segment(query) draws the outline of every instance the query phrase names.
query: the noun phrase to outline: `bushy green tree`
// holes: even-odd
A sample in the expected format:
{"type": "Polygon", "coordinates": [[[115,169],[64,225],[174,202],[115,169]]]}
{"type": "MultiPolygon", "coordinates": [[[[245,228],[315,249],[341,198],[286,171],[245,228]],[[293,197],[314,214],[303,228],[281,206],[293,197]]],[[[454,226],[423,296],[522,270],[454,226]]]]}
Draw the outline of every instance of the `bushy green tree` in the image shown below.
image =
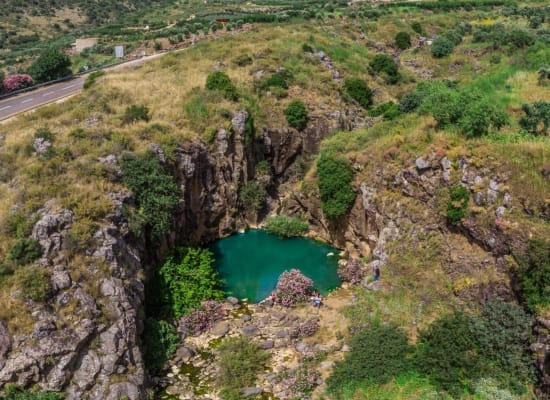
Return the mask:
{"type": "Polygon", "coordinates": [[[134,224],[132,228],[135,233],[139,233],[144,229],[152,241],[159,241],[171,226],[172,214],[178,202],[179,190],[172,177],[164,171],[155,153],[148,152],[142,155],[125,155],[122,160],[123,183],[133,191],[137,201],[138,207],[132,214],[130,221],[134,224]]]}
{"type": "Polygon", "coordinates": [[[236,101],[239,97],[237,89],[227,74],[221,71],[214,71],[208,75],[205,86],[207,90],[212,90],[221,92],[225,98],[232,101],[236,101]]]}
{"type": "Polygon", "coordinates": [[[71,63],[69,57],[58,49],[53,47],[51,47],[43,52],[34,62],[29,68],[28,72],[37,83],[50,81],[71,75],[71,69],[70,71],[71,63]]]}
{"type": "Polygon", "coordinates": [[[307,125],[308,118],[308,114],[305,106],[303,102],[299,100],[294,100],[284,109],[284,113],[288,123],[290,126],[300,130],[304,129],[307,125]]]}
{"type": "Polygon", "coordinates": [[[466,103],[464,109],[463,114],[460,119],[458,125],[461,131],[468,137],[477,137],[487,134],[491,128],[498,130],[508,122],[508,115],[492,101],[488,98],[484,98],[476,101],[466,103]]]}
{"type": "Polygon", "coordinates": [[[215,267],[213,254],[207,249],[185,247],[187,248],[179,248],[176,255],[168,258],[157,271],[153,291],[157,299],[153,299],[153,307],[162,314],[178,318],[184,315],[191,309],[200,307],[202,302],[206,300],[219,300],[223,298],[224,293],[215,267]]]}
{"type": "Polygon", "coordinates": [[[346,356],[344,360],[335,364],[332,375],[327,380],[327,392],[332,393],[339,393],[344,386],[365,383],[370,381],[382,384],[388,381],[393,377],[409,371],[411,369],[410,356],[413,347],[408,344],[406,335],[398,327],[391,325],[374,324],[373,326],[364,329],[355,334],[350,341],[351,350],[346,356]]]}
{"type": "Polygon", "coordinates": [[[535,239],[530,241],[526,250],[523,254],[515,255],[519,265],[517,273],[521,284],[521,291],[523,299],[527,308],[530,312],[535,313],[541,308],[550,305],[550,240],[544,239],[535,239]]]}
{"type": "Polygon", "coordinates": [[[461,100],[459,92],[446,86],[442,81],[425,87],[426,90],[423,94],[424,98],[418,111],[422,114],[430,114],[437,121],[438,125],[442,127],[456,123],[462,114],[464,105],[461,100]]]}
{"type": "Polygon", "coordinates": [[[517,48],[522,48],[530,46],[535,43],[535,37],[529,32],[521,29],[513,30],[506,35],[506,40],[507,44],[517,48]]]}
{"type": "Polygon", "coordinates": [[[550,124],[550,102],[545,101],[537,101],[531,104],[526,103],[522,105],[522,109],[525,115],[521,117],[519,122],[522,128],[528,132],[535,135],[546,135],[550,124]]]}
{"type": "Polygon", "coordinates": [[[357,78],[347,78],[344,84],[345,94],[351,98],[359,103],[359,105],[365,109],[368,109],[372,103],[373,93],[364,80],[357,78]]]}
{"type": "Polygon", "coordinates": [[[420,332],[415,360],[416,367],[421,372],[430,376],[431,381],[454,396],[460,395],[467,384],[481,378],[488,369],[487,361],[479,355],[475,336],[470,329],[471,320],[469,316],[457,312],[450,316],[442,318],[433,323],[425,330],[420,332]]]}
{"type": "Polygon", "coordinates": [[[277,215],[279,216],[272,217],[268,219],[265,226],[265,230],[269,232],[277,235],[281,237],[287,237],[300,236],[308,231],[308,224],[304,222],[299,219],[282,215],[277,215]]]}
{"type": "Polygon", "coordinates": [[[179,345],[180,339],[173,326],[166,321],[149,318],[145,320],[143,332],[141,336],[145,366],[148,371],[153,375],[160,374],[164,366],[174,353],[179,345]]]}
{"type": "Polygon", "coordinates": [[[447,219],[451,225],[456,225],[466,216],[467,212],[469,197],[469,193],[467,189],[461,185],[457,185],[449,189],[449,194],[450,198],[448,202],[447,209],[447,219]]]}
{"type": "Polygon", "coordinates": [[[409,34],[409,33],[402,31],[396,34],[395,41],[397,47],[402,50],[405,50],[411,47],[411,38],[409,34]]]}
{"type": "Polygon", "coordinates": [[[352,205],[356,196],[352,186],[353,176],[353,170],[348,160],[342,157],[335,156],[327,153],[322,153],[317,161],[317,183],[319,188],[323,213],[329,219],[336,219],[344,216],[352,205]]]}
{"type": "Polygon", "coordinates": [[[433,56],[437,58],[441,58],[447,56],[452,53],[454,47],[452,42],[448,39],[446,37],[440,36],[433,41],[431,48],[431,52],[433,56]]]}
{"type": "Polygon", "coordinates": [[[463,36],[460,30],[456,29],[452,29],[447,31],[442,35],[447,39],[455,46],[459,45],[462,41],[462,36],[463,36]]]}
{"type": "Polygon", "coordinates": [[[239,191],[239,199],[244,209],[247,210],[259,211],[263,205],[267,195],[265,188],[256,181],[250,181],[243,185],[239,191]]]}
{"type": "Polygon", "coordinates": [[[533,365],[529,353],[531,319],[521,307],[516,304],[505,302],[500,299],[492,299],[485,303],[480,317],[470,319],[471,330],[475,338],[479,352],[488,361],[492,370],[491,377],[496,378],[503,382],[512,383],[511,387],[514,388],[523,382],[530,382],[533,378],[533,365]]]}

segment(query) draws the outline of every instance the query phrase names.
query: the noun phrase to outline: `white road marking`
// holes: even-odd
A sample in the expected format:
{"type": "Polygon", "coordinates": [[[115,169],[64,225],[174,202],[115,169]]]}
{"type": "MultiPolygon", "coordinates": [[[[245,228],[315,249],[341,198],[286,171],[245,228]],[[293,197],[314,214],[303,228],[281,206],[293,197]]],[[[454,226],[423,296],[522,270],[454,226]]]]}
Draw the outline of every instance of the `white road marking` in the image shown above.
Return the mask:
{"type": "Polygon", "coordinates": [[[54,94],[53,93],[55,92],[47,92],[49,93],[45,93],[41,96],[44,97],[54,94]]]}
{"type": "Polygon", "coordinates": [[[72,85],[59,89],[61,90],[65,90],[73,87],[77,85],[76,84],[72,84],[72,85]]]}
{"type": "Polygon", "coordinates": [[[35,99],[33,98],[29,98],[31,99],[24,100],[20,103],[22,104],[27,103],[32,101],[35,99]]]}
{"type": "Polygon", "coordinates": [[[0,108],[0,111],[4,110],[11,107],[9,104],[8,106],[7,106],[0,108]]]}

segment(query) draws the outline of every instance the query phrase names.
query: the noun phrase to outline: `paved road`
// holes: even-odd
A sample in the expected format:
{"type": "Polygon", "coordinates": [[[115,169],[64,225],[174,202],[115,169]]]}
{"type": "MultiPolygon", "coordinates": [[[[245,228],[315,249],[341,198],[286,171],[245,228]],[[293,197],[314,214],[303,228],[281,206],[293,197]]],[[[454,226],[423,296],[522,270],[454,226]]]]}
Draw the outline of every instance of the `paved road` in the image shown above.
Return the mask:
{"type": "MultiPolygon", "coordinates": [[[[74,94],[78,93],[83,89],[83,85],[87,76],[85,75],[70,80],[25,93],[0,101],[0,121],[5,120],[15,115],[61,99],[74,94]]],[[[116,70],[140,65],[147,61],[164,55],[164,53],[160,53],[144,57],[111,67],[104,69],[107,71],[116,70]]]]}
{"type": "Polygon", "coordinates": [[[79,77],[74,79],[49,86],[33,91],[14,96],[0,102],[0,121],[8,118],[16,114],[23,112],[68,96],[81,91],[82,90],[85,79],[84,77],[79,77]]]}

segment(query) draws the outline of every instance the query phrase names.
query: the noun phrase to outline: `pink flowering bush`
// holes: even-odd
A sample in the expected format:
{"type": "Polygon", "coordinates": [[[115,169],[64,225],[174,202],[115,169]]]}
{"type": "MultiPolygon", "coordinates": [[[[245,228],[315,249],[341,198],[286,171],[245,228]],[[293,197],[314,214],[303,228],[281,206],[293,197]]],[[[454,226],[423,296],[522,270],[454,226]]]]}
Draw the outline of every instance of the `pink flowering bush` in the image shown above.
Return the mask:
{"type": "Polygon", "coordinates": [[[213,300],[203,301],[200,308],[193,308],[182,318],[180,323],[181,329],[184,333],[188,333],[194,335],[198,335],[210,328],[218,321],[222,319],[227,315],[227,311],[223,307],[222,303],[213,300]]]}
{"type": "Polygon", "coordinates": [[[299,338],[308,337],[313,335],[319,330],[320,326],[318,318],[310,318],[299,325],[290,335],[295,338],[299,338]]]}
{"type": "Polygon", "coordinates": [[[2,84],[3,90],[7,92],[15,91],[26,87],[33,86],[34,82],[31,76],[26,74],[19,74],[7,76],[4,80],[2,84]]]}
{"type": "Polygon", "coordinates": [[[365,271],[361,267],[360,263],[356,262],[358,261],[354,259],[343,263],[339,264],[337,272],[338,276],[342,282],[348,282],[352,284],[359,284],[363,279],[365,275],[365,271]]]}
{"type": "Polygon", "coordinates": [[[282,374],[281,379],[281,386],[283,387],[284,397],[295,399],[308,398],[311,393],[321,382],[321,374],[315,369],[313,365],[307,363],[302,365],[294,371],[287,371],[282,374]]]}
{"type": "Polygon", "coordinates": [[[293,307],[296,303],[308,300],[312,290],[313,282],[311,279],[305,276],[297,269],[293,269],[289,271],[285,271],[280,275],[277,286],[272,295],[275,302],[287,307],[293,307]]]}

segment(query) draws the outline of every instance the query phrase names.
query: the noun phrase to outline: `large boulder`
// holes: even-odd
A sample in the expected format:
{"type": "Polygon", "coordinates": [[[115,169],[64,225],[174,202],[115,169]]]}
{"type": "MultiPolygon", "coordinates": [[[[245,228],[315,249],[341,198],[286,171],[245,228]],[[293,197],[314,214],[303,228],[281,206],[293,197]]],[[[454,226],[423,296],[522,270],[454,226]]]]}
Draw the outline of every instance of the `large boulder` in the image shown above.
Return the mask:
{"type": "Polygon", "coordinates": [[[0,369],[2,369],[5,363],[5,359],[7,355],[11,349],[12,343],[12,338],[5,323],[0,319],[0,369]]]}

